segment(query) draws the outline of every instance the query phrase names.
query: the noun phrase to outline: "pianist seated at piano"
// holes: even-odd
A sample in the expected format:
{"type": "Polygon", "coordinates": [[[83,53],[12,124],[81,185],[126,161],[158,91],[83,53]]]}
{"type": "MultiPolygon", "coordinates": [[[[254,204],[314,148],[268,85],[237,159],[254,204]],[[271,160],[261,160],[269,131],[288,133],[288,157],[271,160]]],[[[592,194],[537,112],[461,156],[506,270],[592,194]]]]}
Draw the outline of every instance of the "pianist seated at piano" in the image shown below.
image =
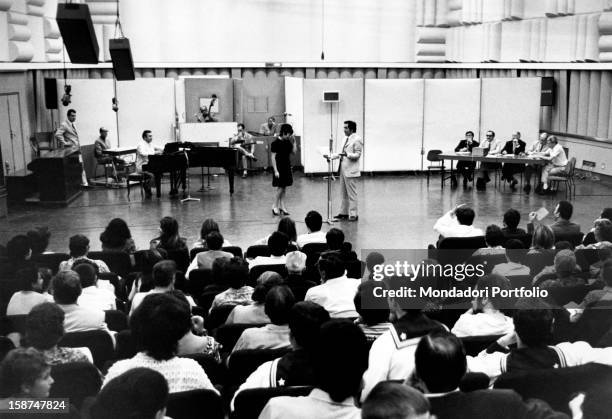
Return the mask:
{"type": "MultiPolygon", "coordinates": [[[[153,173],[149,172],[148,169],[149,156],[159,154],[161,154],[163,150],[162,148],[153,144],[153,138],[151,130],[144,130],[142,134],[142,139],[139,143],[136,150],[136,171],[143,175],[143,186],[145,190],[146,198],[151,198],[152,194],[151,188],[151,184],[154,178],[153,173]]],[[[158,196],[160,195],[158,190],[158,196]]]]}
{"type": "Polygon", "coordinates": [[[245,131],[245,126],[242,122],[237,125],[237,132],[230,140],[230,146],[238,150],[241,155],[242,166],[243,172],[242,177],[246,178],[248,173],[247,168],[247,158],[257,161],[254,155],[255,141],[254,143],[252,135],[245,131]]]}

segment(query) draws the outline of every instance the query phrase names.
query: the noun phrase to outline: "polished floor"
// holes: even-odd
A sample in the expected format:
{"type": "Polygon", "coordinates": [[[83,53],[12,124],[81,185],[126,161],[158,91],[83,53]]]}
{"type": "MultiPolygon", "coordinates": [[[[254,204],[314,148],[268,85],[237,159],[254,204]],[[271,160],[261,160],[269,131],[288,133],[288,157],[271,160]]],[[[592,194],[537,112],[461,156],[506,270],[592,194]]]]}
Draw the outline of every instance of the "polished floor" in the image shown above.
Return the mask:
{"type": "MultiPolygon", "coordinates": [[[[142,200],[136,188],[132,190],[132,200],[128,202],[126,189],[99,188],[86,191],[66,208],[44,208],[20,205],[9,207],[9,216],[0,220],[0,243],[5,244],[11,236],[27,231],[34,226],[47,225],[52,233],[49,250],[66,252],[70,235],[81,233],[90,237],[92,250],[100,249],[99,236],[110,219],[120,217],[125,219],[139,248],[147,248],[150,239],[156,236],[159,218],[169,215],[178,220],[182,234],[190,244],[198,238],[201,222],[206,218],[212,217],[218,222],[225,237],[233,244],[246,247],[273,231],[279,218],[273,216],[271,210],[274,194],[270,175],[261,173],[245,179],[237,177],[234,196],[230,196],[226,177],[222,175],[213,177],[211,183],[215,190],[191,193],[202,201],[185,203],[167,198],[168,184],[162,185],[165,192],[162,199],[142,200]]],[[[544,205],[551,213],[557,199],[564,199],[564,193],[549,197],[489,187],[485,193],[473,190],[440,188],[439,178],[433,179],[428,189],[425,176],[362,176],[358,186],[359,202],[359,222],[336,222],[335,226],[342,228],[356,250],[375,249],[402,249],[421,248],[437,239],[432,227],[438,217],[457,204],[466,203],[474,207],[477,214],[475,224],[483,228],[490,223],[501,223],[503,212],[511,206],[521,212],[523,226],[529,212],[544,205]]],[[[296,175],[294,185],[288,189],[288,209],[297,224],[298,234],[307,232],[303,220],[309,210],[316,209],[326,217],[327,182],[323,178],[296,175]]],[[[587,180],[577,181],[577,197],[573,201],[575,209],[573,220],[581,225],[584,232],[589,230],[603,207],[612,207],[612,182],[587,180]]],[[[338,212],[339,181],[333,183],[333,215],[338,212]]],[[[195,175],[192,179],[193,190],[200,187],[200,178],[195,175]]]]}

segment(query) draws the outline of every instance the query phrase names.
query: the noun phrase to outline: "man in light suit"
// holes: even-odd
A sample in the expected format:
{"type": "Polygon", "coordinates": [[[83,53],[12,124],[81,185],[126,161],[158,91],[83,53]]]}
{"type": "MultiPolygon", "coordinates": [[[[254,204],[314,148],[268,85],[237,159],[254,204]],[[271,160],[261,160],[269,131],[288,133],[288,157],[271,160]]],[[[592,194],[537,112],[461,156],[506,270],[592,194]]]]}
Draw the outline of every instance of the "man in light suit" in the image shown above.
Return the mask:
{"type": "Polygon", "coordinates": [[[344,122],[344,131],[346,138],[341,154],[339,173],[341,184],[341,188],[342,200],[339,214],[335,218],[340,220],[347,219],[350,221],[358,221],[357,192],[357,180],[360,176],[360,160],[363,148],[363,141],[356,133],[357,126],[355,122],[350,120],[344,122]]]}
{"type": "MultiPolygon", "coordinates": [[[[57,141],[59,147],[67,148],[74,147],[80,148],[79,136],[74,123],[76,119],[76,111],[70,108],[67,112],[67,119],[61,123],[55,134],[55,138],[57,141]]],[[[87,177],[83,166],[82,177],[82,186],[88,186],[87,177]]],[[[80,163],[83,164],[82,154],[79,158],[80,163]]]]}

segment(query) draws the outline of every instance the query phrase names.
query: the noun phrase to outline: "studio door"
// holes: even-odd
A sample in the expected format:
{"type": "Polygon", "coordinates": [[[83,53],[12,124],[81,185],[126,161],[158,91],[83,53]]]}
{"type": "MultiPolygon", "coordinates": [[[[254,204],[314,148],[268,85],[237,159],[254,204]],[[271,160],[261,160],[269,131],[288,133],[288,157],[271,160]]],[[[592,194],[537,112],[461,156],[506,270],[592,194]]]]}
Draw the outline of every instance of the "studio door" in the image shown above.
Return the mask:
{"type": "Polygon", "coordinates": [[[26,161],[25,143],[23,137],[18,93],[11,93],[9,94],[0,94],[0,144],[5,175],[11,175],[21,170],[25,169],[26,161]]]}

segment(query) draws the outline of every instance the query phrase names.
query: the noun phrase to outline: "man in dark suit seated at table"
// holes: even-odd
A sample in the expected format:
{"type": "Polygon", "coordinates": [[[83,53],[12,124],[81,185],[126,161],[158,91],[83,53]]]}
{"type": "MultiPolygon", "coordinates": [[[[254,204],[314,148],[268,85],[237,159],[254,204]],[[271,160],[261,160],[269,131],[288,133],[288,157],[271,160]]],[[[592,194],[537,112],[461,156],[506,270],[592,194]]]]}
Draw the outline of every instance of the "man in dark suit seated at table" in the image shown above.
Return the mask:
{"type": "MultiPolygon", "coordinates": [[[[476,166],[476,162],[468,161],[457,161],[457,172],[463,176],[463,186],[467,188],[468,181],[472,181],[474,174],[474,170],[476,166]]],[[[471,131],[467,131],[465,134],[465,139],[460,141],[456,148],[455,147],[455,152],[467,152],[471,153],[473,148],[479,146],[478,142],[474,140],[474,133],[471,131]]],[[[451,178],[451,186],[456,188],[457,184],[457,180],[454,174],[451,178]]]]}
{"type": "MultiPolygon", "coordinates": [[[[520,139],[521,135],[518,131],[512,134],[512,139],[506,143],[502,151],[502,155],[515,156],[523,155],[525,152],[526,143],[520,139]]],[[[502,170],[502,180],[508,181],[512,190],[515,190],[518,182],[514,177],[515,174],[524,171],[524,164],[504,163],[502,170]]]]}

